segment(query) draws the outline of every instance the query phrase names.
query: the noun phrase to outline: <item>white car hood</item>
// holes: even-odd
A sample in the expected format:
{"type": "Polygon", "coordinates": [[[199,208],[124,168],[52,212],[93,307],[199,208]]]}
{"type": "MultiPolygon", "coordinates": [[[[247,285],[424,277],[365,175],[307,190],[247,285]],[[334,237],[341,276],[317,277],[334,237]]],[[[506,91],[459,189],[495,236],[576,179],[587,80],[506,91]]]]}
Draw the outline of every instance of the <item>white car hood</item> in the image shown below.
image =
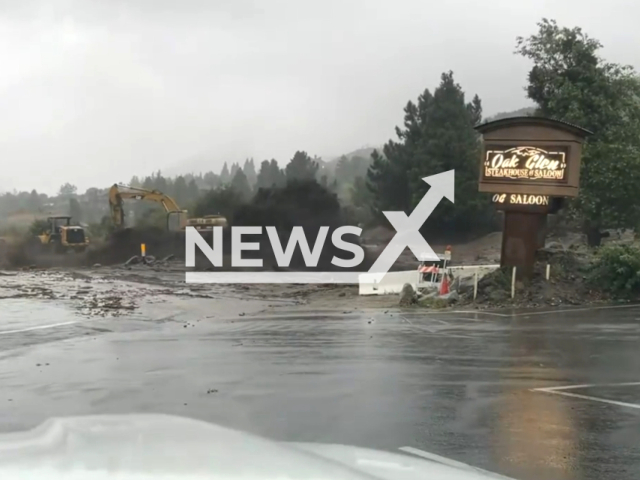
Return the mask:
{"type": "Polygon", "coordinates": [[[103,480],[189,479],[200,480],[410,480],[478,480],[504,477],[448,461],[428,460],[414,456],[336,445],[279,443],[193,419],[161,415],[110,415],[50,419],[31,431],[0,435],[0,478],[20,480],[103,480]]]}

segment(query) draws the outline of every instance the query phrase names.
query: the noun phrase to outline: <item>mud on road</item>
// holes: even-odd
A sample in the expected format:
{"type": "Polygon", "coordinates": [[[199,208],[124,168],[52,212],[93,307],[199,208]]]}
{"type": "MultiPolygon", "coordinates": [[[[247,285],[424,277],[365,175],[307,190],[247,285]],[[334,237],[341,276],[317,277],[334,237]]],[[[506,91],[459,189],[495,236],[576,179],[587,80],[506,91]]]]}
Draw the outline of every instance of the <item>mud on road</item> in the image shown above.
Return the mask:
{"type": "Polygon", "coordinates": [[[346,290],[281,285],[278,297],[268,288],[184,284],[181,268],[177,265],[158,271],[145,266],[58,271],[25,271],[0,277],[2,318],[0,325],[0,430],[5,431],[25,430],[52,416],[144,412],[168,413],[197,418],[281,440],[338,443],[393,450],[408,446],[522,480],[635,479],[640,471],[640,458],[637,453],[640,418],[640,361],[636,352],[640,335],[639,308],[629,307],[597,310],[517,312],[431,312],[361,308],[346,290]],[[324,311],[316,305],[329,305],[334,298],[345,306],[324,311]]]}

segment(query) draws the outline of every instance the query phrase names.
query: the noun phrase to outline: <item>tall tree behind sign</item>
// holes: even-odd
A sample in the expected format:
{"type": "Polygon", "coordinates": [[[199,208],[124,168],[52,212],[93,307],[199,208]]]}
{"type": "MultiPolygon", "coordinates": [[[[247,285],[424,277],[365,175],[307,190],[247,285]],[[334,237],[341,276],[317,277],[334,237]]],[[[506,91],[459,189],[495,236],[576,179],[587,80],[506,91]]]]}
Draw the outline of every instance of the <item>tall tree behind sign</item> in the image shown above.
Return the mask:
{"type": "Polygon", "coordinates": [[[601,232],[603,228],[637,228],[640,223],[640,203],[636,199],[637,185],[640,185],[640,84],[637,74],[632,67],[606,62],[597,55],[602,45],[578,28],[559,27],[555,21],[544,19],[538,24],[539,31],[530,37],[517,39],[517,53],[533,61],[533,66],[528,76],[527,94],[538,106],[536,114],[576,124],[593,132],[583,151],[580,195],[572,205],[572,209],[583,225],[591,245],[599,245],[602,237],[601,232]]]}
{"type": "Polygon", "coordinates": [[[428,185],[422,181],[423,177],[455,169],[455,205],[445,201],[441,203],[430,217],[425,229],[439,229],[445,232],[465,232],[488,226],[493,213],[489,203],[489,196],[478,192],[478,174],[480,151],[479,137],[472,127],[482,119],[482,109],[480,100],[476,95],[470,103],[466,103],[464,92],[454,80],[452,71],[442,74],[440,85],[431,93],[428,89],[420,96],[416,104],[410,101],[405,107],[404,128],[395,128],[399,141],[389,141],[384,147],[382,156],[378,151],[372,154],[373,162],[368,173],[368,183],[374,196],[374,203],[377,210],[403,210],[409,213],[429,189],[428,185]]]}

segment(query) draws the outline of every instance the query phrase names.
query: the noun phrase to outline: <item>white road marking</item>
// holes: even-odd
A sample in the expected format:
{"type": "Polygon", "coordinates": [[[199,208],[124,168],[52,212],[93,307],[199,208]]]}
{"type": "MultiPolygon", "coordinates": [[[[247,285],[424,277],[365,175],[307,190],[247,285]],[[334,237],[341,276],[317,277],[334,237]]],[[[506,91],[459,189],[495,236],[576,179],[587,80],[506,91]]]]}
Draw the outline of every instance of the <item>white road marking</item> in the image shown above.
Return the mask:
{"type": "Polygon", "coordinates": [[[625,407],[637,409],[640,409],[640,404],[636,404],[616,401],[602,398],[572,393],[561,391],[545,391],[547,393],[588,400],[593,401],[625,407]]]}
{"type": "Polygon", "coordinates": [[[623,382],[621,383],[592,384],[573,385],[569,385],[553,387],[543,387],[532,389],[534,391],[545,391],[547,392],[561,390],[578,389],[582,388],[599,387],[605,387],[628,386],[633,386],[640,385],[640,382],[623,382]]]}
{"type": "Polygon", "coordinates": [[[448,458],[421,450],[413,447],[406,446],[404,447],[400,447],[399,450],[408,453],[434,461],[438,463],[469,471],[473,471],[480,472],[486,475],[488,475],[497,479],[514,480],[513,478],[478,468],[465,463],[456,461],[448,458]]]}
{"type": "Polygon", "coordinates": [[[11,334],[27,332],[37,330],[51,329],[52,328],[80,323],[79,321],[68,321],[70,322],[65,322],[53,324],[37,326],[14,330],[4,331],[0,331],[0,335],[4,335],[11,334]]]}
{"type": "Polygon", "coordinates": [[[479,314],[496,316],[503,317],[510,317],[519,315],[517,314],[504,314],[492,312],[473,310],[455,310],[451,311],[446,311],[438,312],[438,314],[449,314],[453,313],[466,314],[479,314]]]}
{"type": "Polygon", "coordinates": [[[567,392],[566,390],[586,388],[597,387],[611,387],[634,386],[640,385],[640,382],[624,382],[620,383],[572,385],[553,387],[546,387],[531,389],[531,391],[540,392],[582,399],[629,408],[640,409],[640,404],[624,402],[597,397],[567,392]]]}
{"type": "Polygon", "coordinates": [[[628,308],[640,308],[640,304],[634,304],[630,305],[615,305],[594,307],[576,308],[556,309],[537,312],[528,312],[509,314],[490,312],[478,310],[458,310],[437,312],[439,314],[449,314],[453,313],[468,314],[474,314],[489,315],[503,317],[515,317],[539,315],[565,313],[611,309],[628,308]]]}
{"type": "Polygon", "coordinates": [[[616,309],[623,308],[640,308],[640,305],[636,304],[631,305],[615,305],[596,307],[591,307],[579,308],[571,309],[573,308],[558,310],[552,310],[539,312],[535,312],[516,314],[512,316],[524,316],[539,315],[557,313],[562,313],[567,312],[569,313],[574,312],[578,312],[598,310],[616,309]]]}

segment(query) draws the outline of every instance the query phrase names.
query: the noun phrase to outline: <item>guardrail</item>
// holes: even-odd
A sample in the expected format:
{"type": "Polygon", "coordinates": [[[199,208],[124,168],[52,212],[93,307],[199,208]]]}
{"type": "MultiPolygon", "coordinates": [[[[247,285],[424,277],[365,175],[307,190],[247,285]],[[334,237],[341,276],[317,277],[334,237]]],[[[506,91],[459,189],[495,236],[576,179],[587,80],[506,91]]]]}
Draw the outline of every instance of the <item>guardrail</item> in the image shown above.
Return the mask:
{"type": "MultiPolygon", "coordinates": [[[[416,270],[409,271],[389,272],[383,275],[366,273],[359,275],[359,295],[376,295],[397,294],[401,292],[404,284],[410,284],[415,290],[426,287],[439,285],[439,282],[424,281],[420,272],[416,270]]],[[[446,267],[446,270],[452,273],[454,277],[466,278],[477,275],[478,280],[487,274],[499,268],[499,265],[469,265],[446,267]]]]}
{"type": "Polygon", "coordinates": [[[388,272],[382,276],[379,274],[373,274],[367,273],[359,275],[359,295],[380,295],[400,293],[404,284],[410,284],[414,289],[417,289],[420,281],[421,275],[416,269],[411,271],[388,272]]]}

